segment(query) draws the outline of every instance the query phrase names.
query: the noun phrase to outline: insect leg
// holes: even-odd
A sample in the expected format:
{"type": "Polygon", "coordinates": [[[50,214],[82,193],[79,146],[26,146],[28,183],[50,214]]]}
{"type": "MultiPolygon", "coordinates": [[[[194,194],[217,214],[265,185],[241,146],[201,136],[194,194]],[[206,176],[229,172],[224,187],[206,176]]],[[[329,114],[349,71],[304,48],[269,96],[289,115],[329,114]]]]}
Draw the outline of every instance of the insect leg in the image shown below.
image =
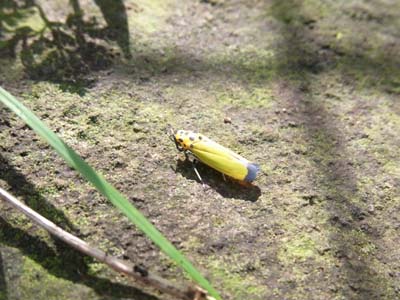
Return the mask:
{"type": "Polygon", "coordinates": [[[192,165],[195,172],[197,176],[201,183],[202,183],[203,187],[206,187],[203,180],[202,179],[196,167],[197,163],[198,163],[198,159],[189,151],[185,151],[185,156],[187,160],[191,161],[192,165]],[[189,159],[189,156],[191,156],[194,158],[191,160],[189,159]]]}
{"type": "Polygon", "coordinates": [[[185,157],[186,160],[190,161],[189,156],[189,152],[188,151],[184,151],[185,157]]]}
{"type": "Polygon", "coordinates": [[[192,163],[193,164],[193,168],[197,176],[202,184],[203,187],[205,187],[205,185],[196,167],[196,165],[198,161],[195,158],[192,163]]]}

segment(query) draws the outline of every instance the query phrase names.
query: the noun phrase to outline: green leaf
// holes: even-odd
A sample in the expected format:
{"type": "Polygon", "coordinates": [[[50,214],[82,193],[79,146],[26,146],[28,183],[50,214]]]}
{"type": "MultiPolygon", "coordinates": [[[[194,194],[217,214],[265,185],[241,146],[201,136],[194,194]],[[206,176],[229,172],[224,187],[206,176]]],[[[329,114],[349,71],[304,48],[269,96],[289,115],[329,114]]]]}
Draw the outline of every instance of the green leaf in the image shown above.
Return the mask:
{"type": "Polygon", "coordinates": [[[70,166],[76,169],[82,176],[93,184],[97,190],[110,200],[119,209],[139,228],[166,254],[182,268],[186,271],[195,282],[209,292],[211,296],[217,299],[221,299],[218,293],[190,262],[133,206],[131,205],[129,201],[90,166],[72,149],[68,146],[52,131],[32,112],[4,89],[0,87],[0,101],[15,113],[31,127],[38,134],[48,142],[70,166]]]}

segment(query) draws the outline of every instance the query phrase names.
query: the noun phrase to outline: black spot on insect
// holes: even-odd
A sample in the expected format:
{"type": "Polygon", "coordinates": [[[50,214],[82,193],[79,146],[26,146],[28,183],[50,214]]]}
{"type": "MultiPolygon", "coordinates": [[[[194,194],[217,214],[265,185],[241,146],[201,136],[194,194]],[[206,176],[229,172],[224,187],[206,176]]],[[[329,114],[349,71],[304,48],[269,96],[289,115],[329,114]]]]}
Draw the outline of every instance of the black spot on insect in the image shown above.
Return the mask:
{"type": "Polygon", "coordinates": [[[198,138],[200,140],[202,140],[203,137],[199,135],[198,138]]]}
{"type": "Polygon", "coordinates": [[[183,143],[183,139],[181,138],[180,138],[177,140],[181,143],[183,143]]]}
{"type": "Polygon", "coordinates": [[[194,143],[190,144],[190,148],[194,148],[194,144],[192,144],[194,143]]]}

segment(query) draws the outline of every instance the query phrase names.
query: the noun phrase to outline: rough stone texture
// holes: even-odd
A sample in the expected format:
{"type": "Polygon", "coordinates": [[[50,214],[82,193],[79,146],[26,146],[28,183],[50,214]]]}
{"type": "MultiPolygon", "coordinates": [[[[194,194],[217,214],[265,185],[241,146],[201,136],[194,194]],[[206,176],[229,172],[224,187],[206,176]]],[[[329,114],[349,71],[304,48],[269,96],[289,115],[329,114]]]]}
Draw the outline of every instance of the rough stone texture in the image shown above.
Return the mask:
{"type": "MultiPolygon", "coordinates": [[[[82,1],[78,3],[83,11],[82,20],[64,28],[70,51],[61,56],[51,39],[48,43],[55,52],[49,59],[44,52],[32,58],[17,45],[14,57],[0,56],[0,85],[15,95],[131,200],[210,280],[227,300],[292,299],[400,299],[400,136],[400,36],[400,1],[294,1],[126,1],[114,10],[107,9],[107,1],[82,1]],[[203,189],[191,168],[165,134],[167,123],[179,128],[198,131],[260,164],[262,171],[253,187],[245,188],[201,164],[198,169],[209,188],[203,189]],[[115,25],[115,14],[124,20],[115,25]]],[[[184,274],[106,200],[64,163],[55,153],[12,113],[0,105],[0,184],[57,224],[113,255],[141,264],[170,279],[184,281],[184,274]]],[[[0,299],[55,299],[169,299],[137,285],[55,240],[0,201],[0,299]]],[[[67,1],[58,0],[52,5],[41,1],[48,19],[63,22],[74,11],[67,1]],[[63,15],[59,7],[68,7],[63,15]]]]}

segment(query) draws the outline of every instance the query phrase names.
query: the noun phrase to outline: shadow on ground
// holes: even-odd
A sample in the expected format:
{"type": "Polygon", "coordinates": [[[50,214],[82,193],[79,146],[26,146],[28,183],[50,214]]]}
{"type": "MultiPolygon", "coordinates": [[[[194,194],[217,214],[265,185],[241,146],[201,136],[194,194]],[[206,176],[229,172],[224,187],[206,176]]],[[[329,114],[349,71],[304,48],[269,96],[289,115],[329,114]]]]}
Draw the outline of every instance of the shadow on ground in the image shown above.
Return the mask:
{"type": "Polygon", "coordinates": [[[343,47],[330,38],[316,39],[308,34],[317,21],[311,17],[302,15],[302,2],[288,0],[280,2],[266,1],[265,5],[269,10],[268,14],[295,30],[292,35],[296,37],[291,47],[297,48],[298,53],[305,50],[312,51],[313,55],[304,57],[296,63],[292,61],[293,57],[282,57],[278,60],[274,57],[254,60],[254,56],[250,55],[249,59],[242,59],[234,56],[217,61],[210,61],[190,54],[172,44],[164,47],[174,49],[167,58],[157,51],[132,56],[130,48],[130,36],[126,9],[122,0],[96,0],[95,3],[99,8],[107,25],[104,29],[95,19],[88,21],[84,21],[84,12],[78,0],[69,1],[72,11],[64,23],[52,22],[40,5],[28,0],[22,4],[13,0],[0,3],[0,53],[17,56],[16,45],[22,45],[21,58],[29,76],[34,79],[61,83],[61,89],[81,94],[95,82],[89,72],[104,69],[110,67],[116,55],[109,46],[109,41],[116,42],[125,58],[133,58],[134,71],[129,66],[126,70],[128,78],[132,78],[132,72],[136,72],[140,78],[143,70],[149,76],[169,75],[190,70],[195,73],[204,71],[219,74],[231,73],[247,81],[257,79],[260,84],[275,75],[274,70],[278,70],[278,76],[292,77],[292,73],[284,66],[290,64],[298,70],[310,72],[327,71],[331,69],[339,70],[353,84],[361,84],[366,88],[377,88],[390,93],[400,94],[400,58],[394,44],[389,42],[374,50],[357,47],[356,42],[348,47],[343,47]],[[19,21],[24,20],[33,14],[39,15],[42,20],[42,27],[25,25],[18,27],[19,21]],[[1,35],[2,29],[11,27],[11,33],[1,35]],[[13,27],[8,23],[17,23],[13,27]],[[363,77],[361,82],[360,77],[360,73],[363,77]]]}
{"type": "MultiPolygon", "coordinates": [[[[273,16],[284,23],[282,33],[286,42],[281,45],[282,50],[280,55],[277,59],[287,63],[280,66],[279,73],[282,77],[289,77],[284,88],[291,90],[291,95],[286,100],[288,105],[298,108],[299,116],[308,136],[313,153],[311,159],[316,162],[319,172],[314,180],[325,202],[324,206],[329,213],[331,225],[335,229],[328,235],[334,250],[333,255],[338,258],[341,262],[339,279],[346,288],[342,291],[347,299],[358,300],[370,298],[379,298],[380,290],[385,288],[374,270],[370,268],[370,262],[357,245],[360,238],[356,236],[354,232],[362,232],[366,233],[369,240],[373,241],[373,236],[362,230],[361,221],[367,216],[362,208],[357,206],[354,201],[357,196],[357,178],[349,160],[352,156],[344,146],[345,139],[340,130],[322,102],[310,93],[310,87],[313,76],[328,70],[331,64],[317,55],[313,49],[307,46],[312,34],[304,29],[305,24],[299,25],[287,17],[303,19],[301,15],[302,7],[301,1],[274,1],[273,16]]],[[[381,63],[372,61],[367,57],[360,56],[347,68],[372,68],[376,65],[384,65],[395,62],[383,59],[381,63]]],[[[375,70],[379,74],[390,76],[379,69],[375,70]]]]}
{"type": "MultiPolygon", "coordinates": [[[[54,239],[54,246],[52,247],[38,237],[34,236],[23,230],[16,228],[11,225],[2,217],[0,217],[0,244],[19,249],[25,255],[29,257],[44,268],[50,273],[57,277],[65,279],[75,283],[81,283],[91,288],[97,293],[102,296],[108,296],[114,299],[118,299],[122,297],[144,300],[154,300],[159,299],[144,293],[136,288],[126,285],[112,282],[107,279],[94,276],[90,274],[88,264],[92,259],[80,253],[58,239],[54,239]]],[[[9,163],[4,157],[0,155],[0,179],[6,181],[11,188],[10,192],[19,198],[25,200],[30,207],[47,218],[66,230],[79,236],[79,232],[62,212],[46,201],[29,181],[9,163]]],[[[0,259],[0,286],[5,285],[5,291],[7,288],[4,273],[0,259]]]]}
{"type": "Polygon", "coordinates": [[[43,241],[39,238],[31,235],[23,230],[14,227],[5,220],[0,217],[0,224],[2,233],[0,236],[0,243],[7,246],[17,248],[24,254],[39,264],[50,273],[59,278],[63,278],[69,281],[82,284],[87,286],[94,290],[98,295],[112,297],[112,299],[128,298],[132,298],[140,300],[156,300],[159,298],[146,294],[134,287],[118,283],[112,282],[107,279],[94,276],[89,274],[88,261],[88,257],[85,256],[71,248],[63,242],[55,240],[56,249],[51,248],[43,241]]]}
{"type": "MultiPolygon", "coordinates": [[[[256,57],[260,54],[256,51],[238,55],[233,52],[227,56],[222,50],[221,57],[213,58],[190,52],[171,43],[164,45],[166,50],[174,49],[168,56],[157,51],[150,50],[134,57],[135,72],[141,76],[142,71],[146,73],[146,80],[159,76],[167,76],[182,73],[186,74],[191,73],[196,75],[203,73],[216,76],[229,74],[233,78],[238,78],[248,82],[263,84],[267,80],[280,78],[298,78],[299,73],[306,72],[313,74],[334,70],[339,73],[347,84],[365,89],[376,89],[396,95],[400,94],[400,57],[398,53],[398,45],[388,41],[373,49],[368,45],[364,47],[359,47],[358,34],[355,30],[351,33],[354,37],[349,36],[345,44],[340,43],[333,35],[312,32],[317,20],[302,14],[303,1],[294,1],[288,0],[283,2],[265,1],[266,16],[276,18],[285,26],[294,30],[291,34],[295,39],[291,41],[281,40],[283,48],[288,41],[296,52],[297,56],[282,56],[256,57]],[[302,52],[305,57],[300,57],[302,52]]],[[[130,68],[126,68],[126,77],[135,77],[130,68]]],[[[379,32],[370,32],[368,36],[380,36],[379,32]]],[[[279,50],[282,45],[278,44],[273,46],[279,50]]],[[[363,27],[355,22],[354,26],[363,27]]]]}
{"type": "Polygon", "coordinates": [[[34,185],[29,182],[22,173],[18,172],[7,160],[4,156],[0,154],[0,180],[7,182],[10,187],[10,192],[15,196],[24,199],[27,205],[34,210],[46,218],[52,221],[64,229],[72,233],[78,234],[79,230],[70,222],[63,212],[59,210],[50,203],[36,190],[34,185]]]}
{"type": "MultiPolygon", "coordinates": [[[[222,174],[203,164],[199,163],[196,167],[198,170],[207,188],[211,188],[220,194],[223,198],[230,198],[243,200],[253,202],[257,201],[261,194],[261,191],[259,187],[254,185],[248,186],[242,186],[237,182],[228,178],[224,181],[222,174]]],[[[196,174],[193,168],[192,163],[188,160],[178,160],[177,162],[175,171],[180,173],[187,179],[196,181],[200,185],[202,185],[196,174]]]]}
{"type": "MultiPolygon", "coordinates": [[[[314,150],[312,159],[317,162],[321,176],[315,179],[321,190],[326,209],[330,216],[331,225],[335,229],[329,238],[335,249],[334,256],[341,260],[340,279],[348,286],[346,299],[357,300],[373,298],[383,288],[377,275],[369,266],[369,261],[363,255],[359,255],[353,231],[362,231],[361,222],[365,216],[362,209],[351,200],[357,193],[356,179],[352,169],[340,130],[333,122],[326,107],[309,93],[313,76],[336,69],[344,78],[348,76],[349,86],[356,82],[358,74],[364,74],[364,85],[366,89],[371,87],[394,94],[400,94],[398,80],[399,76],[400,62],[398,55],[391,55],[390,45],[385,45],[371,53],[353,46],[353,52],[322,41],[316,41],[311,27],[316,21],[302,15],[302,2],[287,0],[285,1],[273,1],[269,14],[281,22],[283,40],[280,46],[282,50],[278,56],[264,61],[260,65],[257,61],[253,64],[243,64],[239,61],[229,60],[216,64],[206,60],[202,61],[182,51],[173,52],[175,56],[166,61],[159,58],[159,53],[149,53],[141,58],[147,63],[155,65],[152,76],[176,74],[184,70],[205,71],[217,74],[225,72],[227,68],[232,68],[233,72],[245,80],[251,80],[255,73],[260,74],[258,82],[262,83],[270,77],[272,68],[277,76],[285,81],[284,89],[288,89],[292,92],[288,100],[289,104],[299,108],[299,115],[314,150]]],[[[250,193],[234,183],[224,182],[220,174],[206,167],[199,166],[199,170],[208,185],[223,196],[252,201],[256,201],[261,193],[258,189],[250,193]]],[[[190,162],[177,162],[176,170],[188,179],[198,181],[190,162]]],[[[136,66],[142,66],[139,61],[136,66]]],[[[132,74],[126,74],[128,78],[132,74]]]]}
{"type": "Polygon", "coordinates": [[[0,299],[7,300],[8,298],[8,296],[6,280],[5,268],[3,260],[3,256],[0,250],[0,299]]]}
{"type": "Polygon", "coordinates": [[[70,0],[70,7],[71,11],[64,22],[54,22],[49,14],[38,4],[33,1],[24,2],[9,0],[0,2],[0,54],[15,58],[18,54],[27,73],[32,80],[43,80],[61,83],[61,88],[68,91],[83,94],[86,87],[90,87],[94,80],[90,78],[90,71],[102,70],[110,66],[116,54],[109,45],[109,41],[115,41],[127,59],[131,56],[130,51],[129,34],[126,10],[122,0],[95,0],[96,4],[102,13],[107,26],[102,28],[96,19],[85,20],[83,11],[78,0],[70,0]],[[17,47],[22,47],[21,52],[17,51],[17,47]]]}

